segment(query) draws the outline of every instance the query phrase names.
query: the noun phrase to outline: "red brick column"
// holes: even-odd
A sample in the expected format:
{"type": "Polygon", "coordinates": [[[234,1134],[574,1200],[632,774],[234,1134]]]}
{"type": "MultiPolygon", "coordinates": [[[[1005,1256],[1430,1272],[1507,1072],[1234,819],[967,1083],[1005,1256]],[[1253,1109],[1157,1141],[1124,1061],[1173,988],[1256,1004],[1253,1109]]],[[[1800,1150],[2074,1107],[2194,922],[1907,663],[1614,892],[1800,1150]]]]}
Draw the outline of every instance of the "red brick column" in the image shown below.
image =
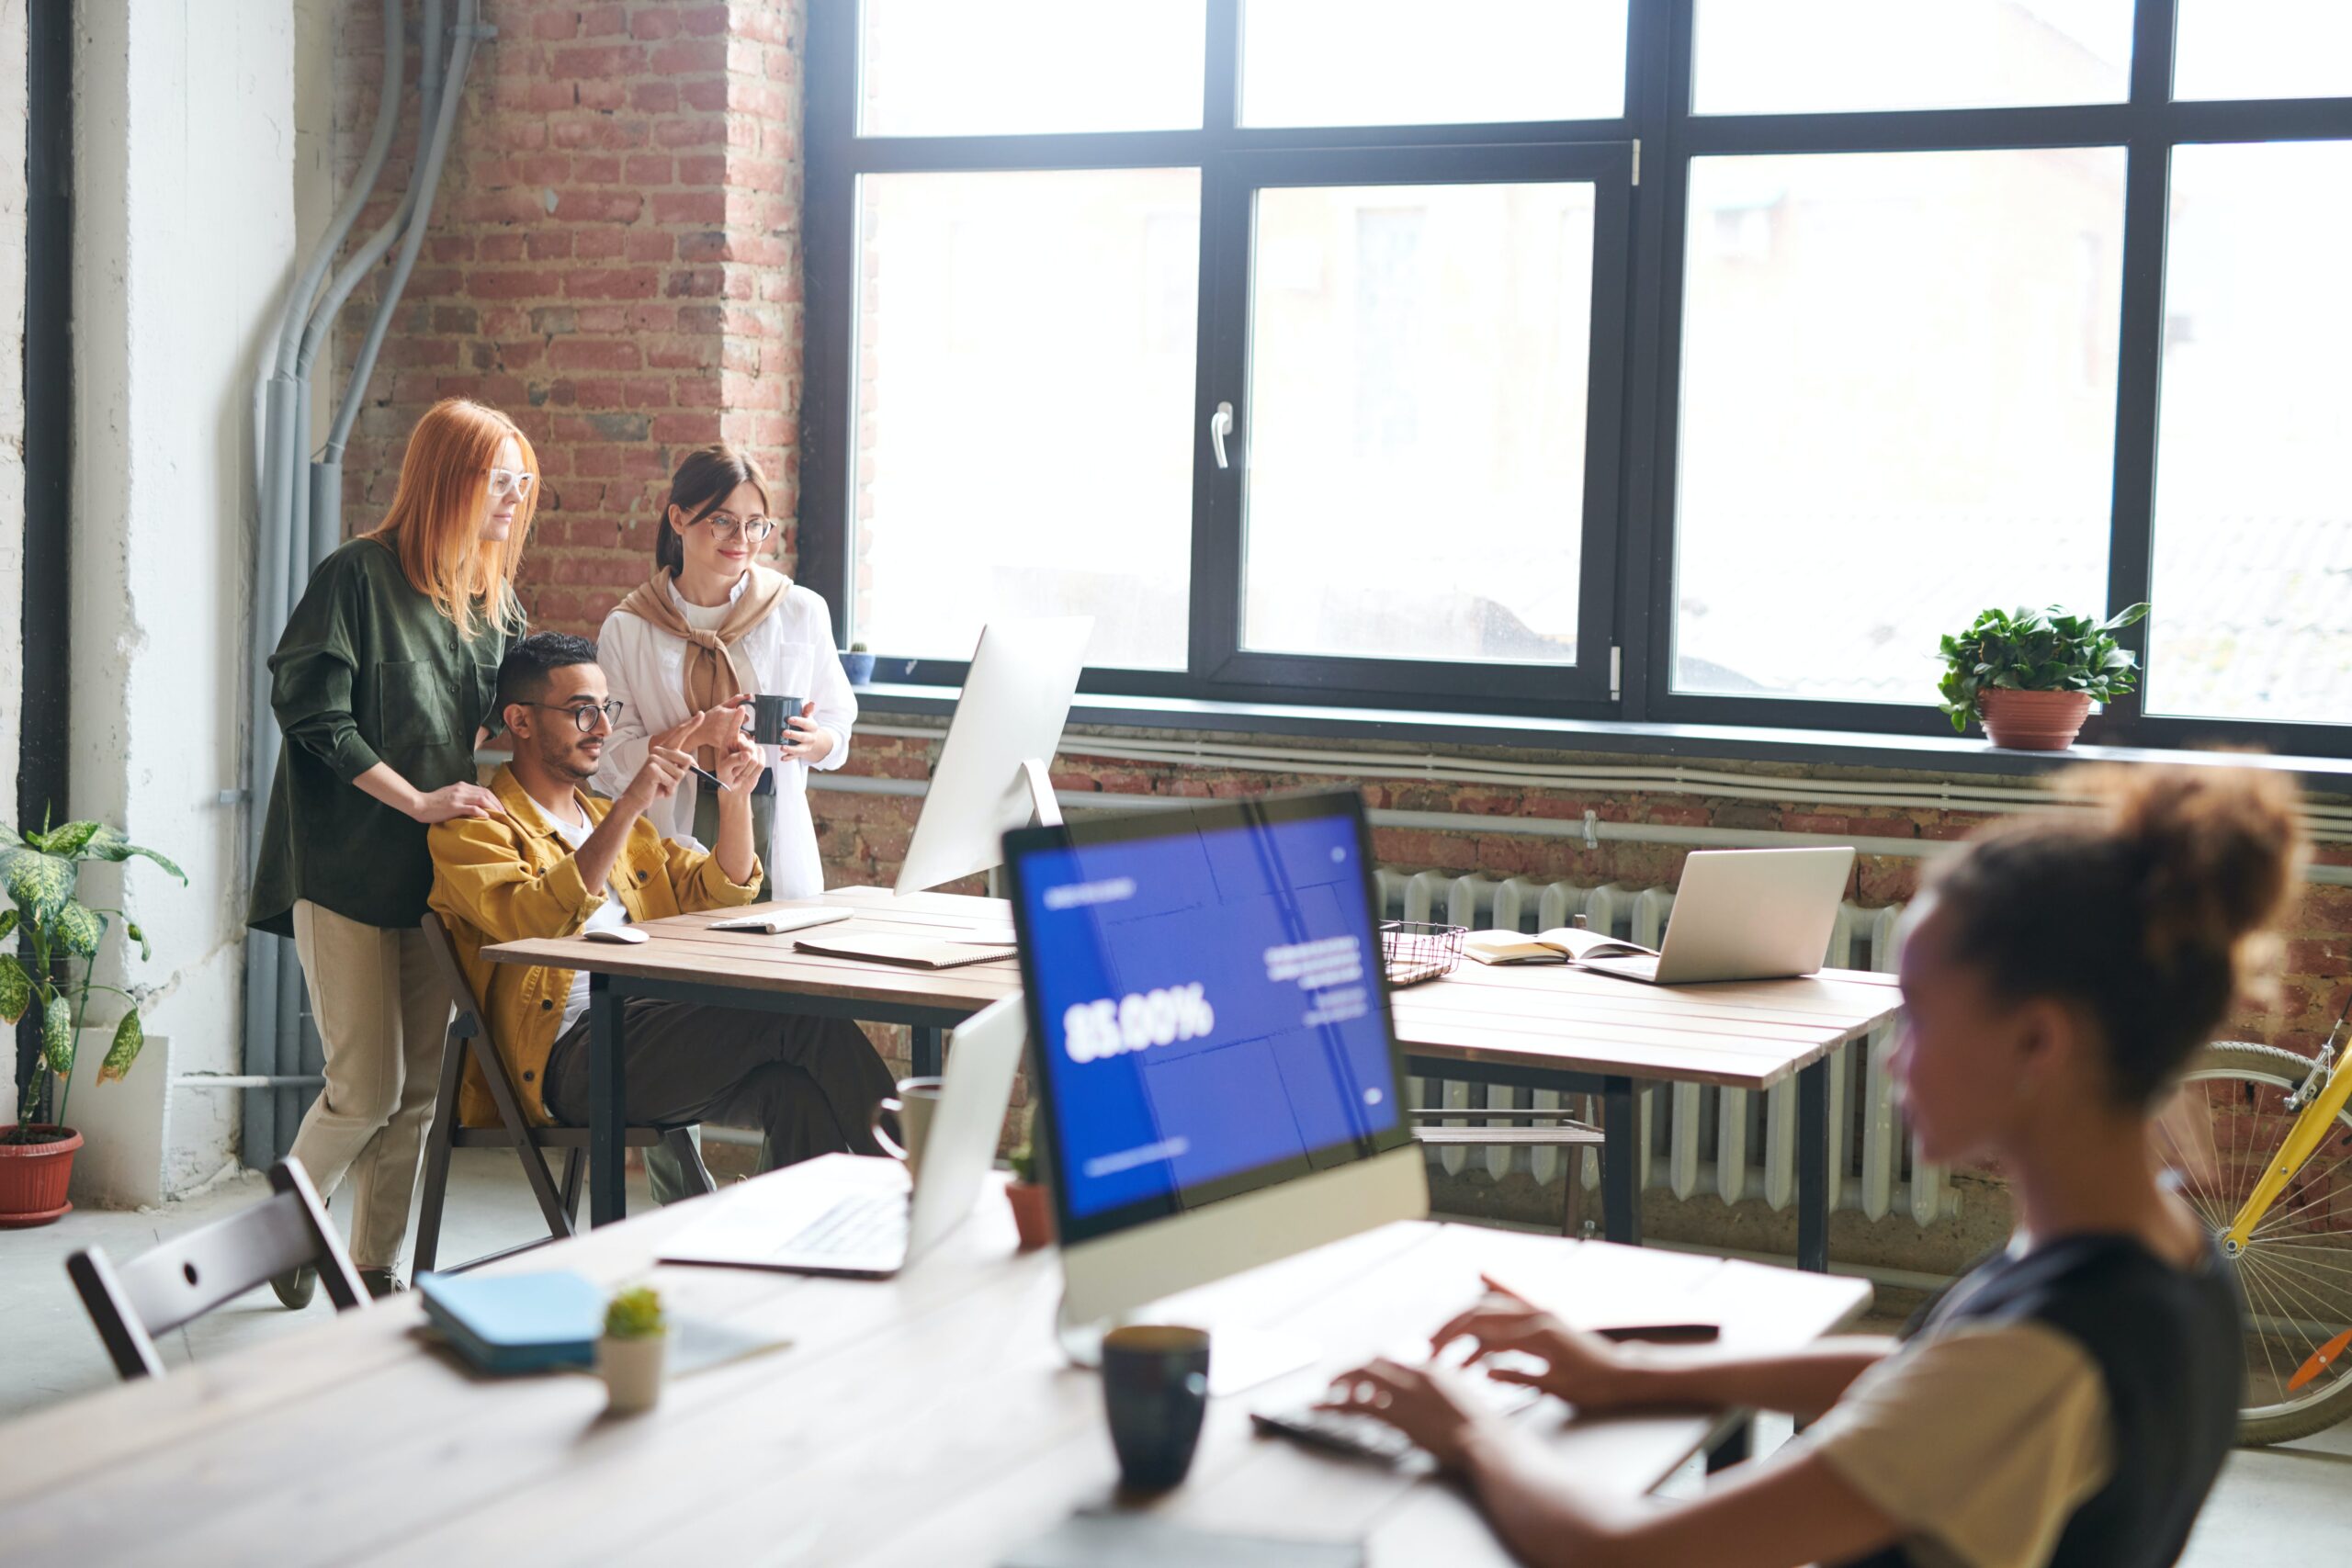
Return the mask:
{"type": "MultiPolygon", "coordinates": [[[[796,514],[801,326],[799,251],[802,0],[643,0],[602,4],[484,0],[485,19],[499,31],[475,57],[422,258],[408,285],[346,455],[346,525],[370,527],[391,495],[407,434],[424,407],[444,395],[478,397],[512,415],[537,447],[546,488],[521,583],[534,626],[592,635],[613,604],[650,570],[654,525],[672,467],[685,448],[722,437],[750,447],[777,482],[779,513],[796,514]]],[[[380,0],[351,0],[337,9],[337,150],[347,179],[368,132],[380,71],[380,0]]],[[[414,138],[404,132],[360,232],[381,221],[404,189],[414,138]]],[[[374,305],[373,280],[356,296],[342,324],[345,364],[374,305]]],[[[796,540],[788,528],[778,543],[788,570],[796,540]]]]}

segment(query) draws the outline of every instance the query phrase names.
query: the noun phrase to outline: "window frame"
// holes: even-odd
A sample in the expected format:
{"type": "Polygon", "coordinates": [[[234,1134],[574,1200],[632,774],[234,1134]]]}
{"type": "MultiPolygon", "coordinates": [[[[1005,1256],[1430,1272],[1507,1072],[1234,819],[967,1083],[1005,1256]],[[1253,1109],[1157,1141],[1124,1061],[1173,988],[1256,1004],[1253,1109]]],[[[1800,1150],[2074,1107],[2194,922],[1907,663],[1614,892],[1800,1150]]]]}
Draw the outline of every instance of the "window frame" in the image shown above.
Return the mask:
{"type": "MultiPolygon", "coordinates": [[[[1207,0],[1203,127],[1175,131],[888,138],[856,136],[857,0],[812,0],[808,15],[803,236],[805,336],[798,545],[802,578],[842,606],[850,601],[856,182],[865,174],[1185,165],[1202,169],[1203,206],[1189,662],[1182,671],[1089,668],[1082,692],[1219,701],[1431,707],[1479,714],[1907,736],[1950,735],[1949,722],[1934,706],[1709,694],[1671,690],[1678,431],[1690,168],[1693,157],[2110,146],[2125,152],[2122,278],[2106,612],[2149,597],[2171,150],[2198,142],[2352,139],[2352,98],[2172,100],[2177,0],[2137,0],[2128,98],[2120,104],[1712,116],[1691,113],[1697,0],[1629,0],[1625,111],[1616,118],[1497,124],[1247,129],[1238,125],[1241,0],[1207,0]],[[1246,444],[1248,236],[1249,192],[1268,184],[1419,183],[1412,169],[1498,168],[1512,178],[1581,177],[1524,171],[1599,168],[1612,157],[1631,163],[1624,182],[1597,182],[1594,304],[1577,663],[1534,666],[1258,652],[1239,649],[1239,465],[1220,475],[1208,454],[1207,420],[1217,400],[1233,400],[1246,444]],[[1601,275],[1616,274],[1611,321],[1601,275]]],[[[2352,757],[2352,726],[2146,715],[2136,690],[2093,717],[2085,740],[2141,749],[2245,744],[2310,756],[2352,757]]],[[[921,685],[959,685],[964,660],[896,659],[877,649],[887,678],[921,685]]],[[[2145,625],[2122,638],[2145,659],[2145,625]]]]}

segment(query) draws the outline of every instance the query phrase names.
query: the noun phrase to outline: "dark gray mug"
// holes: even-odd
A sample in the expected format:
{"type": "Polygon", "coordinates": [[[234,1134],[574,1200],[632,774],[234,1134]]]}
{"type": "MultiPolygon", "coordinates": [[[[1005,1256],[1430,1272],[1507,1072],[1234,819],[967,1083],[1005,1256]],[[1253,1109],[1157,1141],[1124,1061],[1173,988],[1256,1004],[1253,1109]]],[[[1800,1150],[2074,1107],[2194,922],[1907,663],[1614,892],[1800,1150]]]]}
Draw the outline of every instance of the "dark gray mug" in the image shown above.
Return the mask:
{"type": "Polygon", "coordinates": [[[1208,1396],[1210,1336],[1202,1329],[1171,1325],[1127,1325],[1109,1331],[1102,1341],[1102,1374],[1109,1427],[1125,1484],[1135,1491],[1163,1491],[1181,1483],[1189,1470],[1203,1426],[1208,1396]]]}
{"type": "Polygon", "coordinates": [[[784,744],[791,735],[787,720],[802,714],[803,699],[794,696],[763,694],[756,694],[752,700],[752,739],[756,745],[766,746],[784,744]]]}

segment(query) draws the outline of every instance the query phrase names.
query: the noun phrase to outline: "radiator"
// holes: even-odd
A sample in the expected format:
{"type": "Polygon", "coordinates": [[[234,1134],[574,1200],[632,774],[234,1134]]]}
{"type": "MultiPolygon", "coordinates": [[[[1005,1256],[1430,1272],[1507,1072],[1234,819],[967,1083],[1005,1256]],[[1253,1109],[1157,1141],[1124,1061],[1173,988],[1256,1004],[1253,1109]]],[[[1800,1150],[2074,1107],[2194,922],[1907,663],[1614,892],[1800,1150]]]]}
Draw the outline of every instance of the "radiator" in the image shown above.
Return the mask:
{"type": "MultiPolygon", "coordinates": [[[[1667,1189],[1680,1200],[1709,1193],[1729,1202],[1756,1199],[1784,1211],[1795,1197],[1795,1100],[1793,1078],[1759,1094],[1698,1085],[1666,1085],[1639,1093],[1639,1148],[1645,1187],[1667,1189]]],[[[1830,1060],[1830,1206],[1860,1212],[1873,1220],[1905,1213],[1921,1226],[1957,1212],[1957,1195],[1940,1168],[1922,1159],[1899,1122],[1887,1060],[1894,1042],[1891,1024],[1837,1052],[1830,1060]]],[[[1389,918],[1532,931],[1562,926],[1581,912],[1590,928],[1656,947],[1674,899],[1670,889],[1532,881],[1383,869],[1376,872],[1383,908],[1389,918]]],[[[1452,1176],[1482,1161],[1496,1179],[1519,1171],[1544,1184],[1570,1179],[1597,1190],[1600,1157],[1595,1150],[1454,1147],[1430,1150],[1431,1166],[1452,1176]]],[[[1825,960],[1829,966],[1887,971],[1895,967],[1895,930],[1903,907],[1867,908],[1841,904],[1825,960]]],[[[1417,1077],[1408,1084],[1416,1105],[1452,1109],[1557,1109],[1560,1094],[1417,1077]]]]}

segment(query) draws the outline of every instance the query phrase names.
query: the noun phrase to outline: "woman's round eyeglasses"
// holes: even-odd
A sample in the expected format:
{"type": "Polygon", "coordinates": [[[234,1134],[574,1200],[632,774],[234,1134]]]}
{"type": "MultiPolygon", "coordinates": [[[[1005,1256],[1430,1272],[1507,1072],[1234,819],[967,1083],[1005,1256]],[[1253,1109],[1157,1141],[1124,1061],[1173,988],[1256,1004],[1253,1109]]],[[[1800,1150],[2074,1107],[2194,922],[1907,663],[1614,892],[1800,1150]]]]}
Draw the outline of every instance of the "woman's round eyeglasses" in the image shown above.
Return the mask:
{"type": "Polygon", "coordinates": [[[616,724],[627,705],[618,699],[609,699],[602,704],[556,705],[525,702],[521,705],[571,714],[580,732],[587,733],[595,730],[597,716],[602,716],[608,724],[616,724]]]}
{"type": "Polygon", "coordinates": [[[740,518],[727,512],[713,512],[695,520],[696,524],[709,526],[715,539],[722,543],[741,539],[755,544],[763,542],[774,533],[776,525],[773,519],[763,516],[740,518]]]}
{"type": "Polygon", "coordinates": [[[536,483],[537,476],[529,471],[493,467],[488,470],[490,493],[494,498],[503,498],[510,493],[520,499],[527,497],[536,483]]]}

